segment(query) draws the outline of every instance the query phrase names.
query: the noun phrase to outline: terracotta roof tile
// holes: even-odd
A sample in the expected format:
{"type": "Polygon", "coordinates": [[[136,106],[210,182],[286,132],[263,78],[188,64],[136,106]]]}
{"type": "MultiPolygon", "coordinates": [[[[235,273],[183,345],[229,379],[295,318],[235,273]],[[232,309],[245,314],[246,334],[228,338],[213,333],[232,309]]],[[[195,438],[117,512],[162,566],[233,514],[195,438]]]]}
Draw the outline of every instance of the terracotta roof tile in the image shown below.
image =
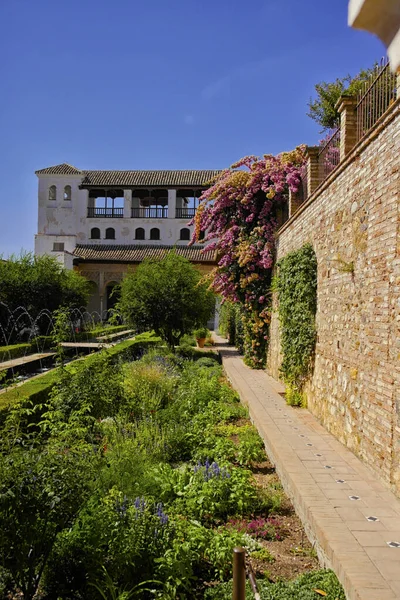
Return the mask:
{"type": "Polygon", "coordinates": [[[34,173],[38,175],[46,174],[61,175],[83,175],[81,186],[112,187],[136,186],[155,187],[159,186],[166,187],[175,187],[180,186],[185,187],[204,186],[217,175],[222,171],[216,170],[126,170],[122,171],[114,170],[80,170],[73,166],[66,163],[38,170],[34,173]]]}
{"type": "Polygon", "coordinates": [[[191,262],[212,263],[216,263],[214,251],[203,252],[205,246],[187,246],[145,245],[82,245],[78,244],[73,252],[75,256],[88,261],[102,261],[125,262],[142,262],[145,258],[160,259],[164,258],[169,251],[175,249],[178,255],[185,257],[191,262]]]}
{"type": "Polygon", "coordinates": [[[203,186],[221,172],[217,170],[149,170],[145,171],[84,171],[85,177],[81,184],[85,186],[124,186],[161,186],[170,187],[179,186],[203,186]]]}
{"type": "Polygon", "coordinates": [[[66,163],[62,163],[62,164],[45,168],[40,170],[35,171],[35,174],[45,174],[66,175],[80,175],[84,173],[75,167],[71,165],[66,163]]]}

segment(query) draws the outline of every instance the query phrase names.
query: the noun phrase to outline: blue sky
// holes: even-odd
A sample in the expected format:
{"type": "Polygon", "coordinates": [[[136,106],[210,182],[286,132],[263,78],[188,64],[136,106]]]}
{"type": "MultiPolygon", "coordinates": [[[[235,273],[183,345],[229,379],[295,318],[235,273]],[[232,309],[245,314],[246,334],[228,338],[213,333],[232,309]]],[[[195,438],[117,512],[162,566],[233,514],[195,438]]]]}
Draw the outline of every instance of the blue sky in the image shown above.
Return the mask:
{"type": "Polygon", "coordinates": [[[254,0],[250,3],[231,0],[156,0],[148,1],[126,0],[1,0],[0,5],[1,38],[0,153],[0,255],[32,249],[37,221],[37,181],[34,170],[66,161],[82,169],[172,169],[223,168],[246,154],[278,153],[302,143],[315,144],[320,138],[317,125],[306,116],[307,104],[317,82],[332,80],[371,65],[385,54],[383,44],[368,33],[347,28],[347,0],[254,0]]]}

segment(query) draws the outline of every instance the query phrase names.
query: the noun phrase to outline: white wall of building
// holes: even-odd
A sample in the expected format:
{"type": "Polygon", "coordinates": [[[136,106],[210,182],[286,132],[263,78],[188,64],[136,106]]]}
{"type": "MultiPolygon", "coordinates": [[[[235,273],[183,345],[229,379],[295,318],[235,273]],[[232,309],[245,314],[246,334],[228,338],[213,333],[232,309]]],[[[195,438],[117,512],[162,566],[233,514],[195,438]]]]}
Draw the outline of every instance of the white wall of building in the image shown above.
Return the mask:
{"type": "Polygon", "coordinates": [[[106,245],[109,244],[138,244],[173,245],[177,243],[187,244],[189,242],[180,241],[180,228],[188,228],[193,233],[193,227],[187,227],[188,219],[158,219],[154,218],[150,219],[122,218],[87,218],[87,241],[77,243],[98,244],[106,245]],[[100,228],[101,240],[90,240],[90,230],[95,227],[100,228]],[[105,230],[110,227],[115,228],[115,240],[105,239],[105,230]],[[145,240],[135,240],[135,230],[140,227],[145,230],[145,240]],[[160,240],[150,240],[150,230],[157,227],[160,231],[160,240]]]}
{"type": "MultiPolygon", "coordinates": [[[[168,190],[169,212],[170,218],[158,219],[148,219],[130,218],[132,201],[132,192],[124,189],[124,218],[87,218],[87,211],[89,200],[88,190],[80,190],[79,186],[82,180],[82,175],[50,175],[44,174],[38,176],[39,181],[38,204],[38,232],[35,238],[35,253],[39,255],[46,254],[60,254],[54,251],[54,243],[64,243],[64,251],[73,252],[76,244],[117,245],[136,244],[173,245],[178,244],[187,245],[188,241],[180,240],[180,229],[185,228],[190,229],[190,238],[194,228],[187,225],[188,219],[175,219],[176,190],[168,190]],[[135,229],[141,226],[145,231],[145,240],[135,240],[135,229]],[[160,232],[160,240],[150,240],[150,232],[151,228],[158,228],[160,232]],[[55,184],[57,191],[56,200],[49,200],[49,188],[55,184]],[[111,227],[115,229],[115,239],[105,239],[106,229],[111,227]],[[100,229],[100,239],[91,239],[91,229],[96,227],[100,229]],[[64,200],[64,186],[71,186],[71,200],[64,200]]],[[[62,262],[60,255],[58,259],[62,262]]]]}
{"type": "Polygon", "coordinates": [[[386,46],[392,69],[394,71],[400,67],[400,0],[349,0],[348,17],[348,24],[354,28],[368,31],[378,36],[386,46]]]}

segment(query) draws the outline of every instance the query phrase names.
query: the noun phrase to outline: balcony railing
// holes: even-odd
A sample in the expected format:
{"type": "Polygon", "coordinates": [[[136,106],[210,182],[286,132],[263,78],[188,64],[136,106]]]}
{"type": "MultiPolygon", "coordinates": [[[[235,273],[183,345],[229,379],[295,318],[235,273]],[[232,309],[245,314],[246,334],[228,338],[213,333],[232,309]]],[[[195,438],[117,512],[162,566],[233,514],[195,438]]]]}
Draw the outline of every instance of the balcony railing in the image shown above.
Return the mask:
{"type": "Polygon", "coordinates": [[[87,212],[87,216],[93,218],[123,218],[124,214],[124,209],[122,208],[88,207],[87,212]]]}
{"type": "Polygon", "coordinates": [[[190,219],[194,217],[196,213],[196,209],[194,208],[176,208],[176,213],[175,217],[177,218],[186,219],[190,219]]]}
{"type": "Polygon", "coordinates": [[[131,213],[132,218],[168,218],[168,207],[144,207],[142,208],[132,208],[131,213]]]}
{"type": "Polygon", "coordinates": [[[368,81],[366,81],[358,95],[357,102],[357,139],[360,140],[375,124],[378,120],[395,101],[398,95],[396,75],[391,71],[388,59],[375,68],[368,81]]]}
{"type": "Polygon", "coordinates": [[[339,127],[334,133],[330,135],[326,141],[322,144],[318,154],[319,170],[319,181],[321,184],[339,164],[340,160],[340,150],[341,130],[339,127]]]}

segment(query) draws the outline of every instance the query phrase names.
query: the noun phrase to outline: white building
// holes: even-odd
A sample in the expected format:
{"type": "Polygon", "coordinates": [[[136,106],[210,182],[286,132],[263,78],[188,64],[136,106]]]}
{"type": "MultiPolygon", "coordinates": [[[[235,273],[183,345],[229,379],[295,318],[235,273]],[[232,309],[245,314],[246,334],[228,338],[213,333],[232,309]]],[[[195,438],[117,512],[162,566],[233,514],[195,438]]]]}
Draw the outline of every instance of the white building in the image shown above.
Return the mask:
{"type": "Polygon", "coordinates": [[[348,19],[349,25],[357,29],[365,30],[377,35],[386,46],[392,69],[394,71],[400,67],[400,0],[349,0],[348,19]]]}
{"type": "Polygon", "coordinates": [[[53,254],[68,268],[76,268],[91,281],[93,294],[88,309],[102,312],[111,307],[110,293],[114,285],[119,282],[130,265],[136,265],[148,256],[161,256],[174,247],[203,271],[207,271],[215,265],[215,253],[202,253],[203,246],[188,246],[194,228],[188,224],[195,214],[201,194],[208,187],[207,183],[220,172],[215,170],[139,171],[85,171],[65,163],[35,171],[39,181],[38,202],[38,232],[35,238],[35,255],[53,254]]]}

